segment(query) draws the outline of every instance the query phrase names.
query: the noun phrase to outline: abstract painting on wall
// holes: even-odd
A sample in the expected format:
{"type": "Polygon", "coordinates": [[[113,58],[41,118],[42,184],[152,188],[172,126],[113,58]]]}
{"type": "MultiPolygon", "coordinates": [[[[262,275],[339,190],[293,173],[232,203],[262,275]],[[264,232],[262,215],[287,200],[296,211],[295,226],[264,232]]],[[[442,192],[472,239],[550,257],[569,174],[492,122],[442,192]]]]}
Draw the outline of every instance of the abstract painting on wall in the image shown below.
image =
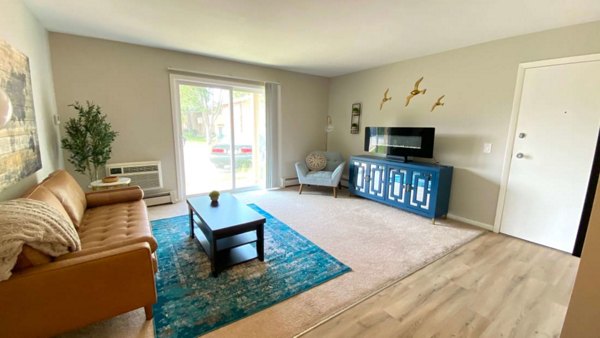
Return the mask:
{"type": "Polygon", "coordinates": [[[28,57],[4,41],[0,39],[0,191],[39,170],[42,166],[35,118],[29,62],[28,57]]]}

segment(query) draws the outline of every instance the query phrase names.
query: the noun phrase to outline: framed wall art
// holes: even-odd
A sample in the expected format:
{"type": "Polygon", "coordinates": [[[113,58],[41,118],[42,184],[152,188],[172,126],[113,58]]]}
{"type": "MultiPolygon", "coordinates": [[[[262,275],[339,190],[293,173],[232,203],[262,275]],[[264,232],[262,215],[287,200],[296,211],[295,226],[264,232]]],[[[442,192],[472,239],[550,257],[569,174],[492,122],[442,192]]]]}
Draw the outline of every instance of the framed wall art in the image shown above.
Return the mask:
{"type": "Polygon", "coordinates": [[[0,39],[0,191],[41,169],[42,165],[41,160],[34,109],[29,60],[27,56],[4,41],[0,39]]]}

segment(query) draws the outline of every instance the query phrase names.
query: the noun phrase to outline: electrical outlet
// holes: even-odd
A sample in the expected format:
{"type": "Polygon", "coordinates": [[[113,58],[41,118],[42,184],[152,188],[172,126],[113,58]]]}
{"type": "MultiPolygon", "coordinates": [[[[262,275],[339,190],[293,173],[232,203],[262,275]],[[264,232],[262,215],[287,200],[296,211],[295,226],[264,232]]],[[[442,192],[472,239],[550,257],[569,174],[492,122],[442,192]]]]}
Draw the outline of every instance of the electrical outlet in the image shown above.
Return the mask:
{"type": "Polygon", "coordinates": [[[487,154],[491,153],[492,151],[492,144],[490,143],[484,143],[483,148],[483,152],[487,154]]]}

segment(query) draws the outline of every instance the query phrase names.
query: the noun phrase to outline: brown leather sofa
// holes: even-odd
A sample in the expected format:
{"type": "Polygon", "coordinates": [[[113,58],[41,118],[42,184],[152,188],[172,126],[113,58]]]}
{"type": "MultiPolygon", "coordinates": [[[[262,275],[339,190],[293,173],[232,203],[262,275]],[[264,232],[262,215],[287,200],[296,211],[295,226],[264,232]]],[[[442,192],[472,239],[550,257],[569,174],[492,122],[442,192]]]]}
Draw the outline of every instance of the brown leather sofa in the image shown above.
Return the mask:
{"type": "Polygon", "coordinates": [[[0,282],[0,336],[11,337],[34,337],[51,336],[84,326],[143,306],[148,320],[152,318],[152,306],[157,300],[155,282],[156,260],[154,253],[158,244],[152,235],[142,191],[139,187],[84,193],[73,177],[62,169],[53,173],[41,183],[33,188],[22,197],[44,201],[57,209],[71,220],[80,236],[82,250],[52,258],[26,245],[19,257],[12,276],[7,280],[0,282]]]}

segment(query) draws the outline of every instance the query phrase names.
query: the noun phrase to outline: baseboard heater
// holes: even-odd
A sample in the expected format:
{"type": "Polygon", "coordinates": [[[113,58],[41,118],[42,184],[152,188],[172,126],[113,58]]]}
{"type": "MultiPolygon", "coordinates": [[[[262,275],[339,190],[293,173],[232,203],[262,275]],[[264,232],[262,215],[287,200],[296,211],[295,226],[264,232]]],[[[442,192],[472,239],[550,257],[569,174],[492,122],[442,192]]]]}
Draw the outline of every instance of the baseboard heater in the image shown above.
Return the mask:
{"type": "Polygon", "coordinates": [[[285,188],[289,186],[299,185],[299,182],[297,177],[291,177],[283,178],[282,176],[280,186],[281,188],[285,188]]]}
{"type": "Polygon", "coordinates": [[[154,192],[145,192],[144,196],[144,200],[147,206],[152,206],[166,204],[170,204],[174,203],[175,199],[175,195],[174,191],[158,191],[154,192]]]}

